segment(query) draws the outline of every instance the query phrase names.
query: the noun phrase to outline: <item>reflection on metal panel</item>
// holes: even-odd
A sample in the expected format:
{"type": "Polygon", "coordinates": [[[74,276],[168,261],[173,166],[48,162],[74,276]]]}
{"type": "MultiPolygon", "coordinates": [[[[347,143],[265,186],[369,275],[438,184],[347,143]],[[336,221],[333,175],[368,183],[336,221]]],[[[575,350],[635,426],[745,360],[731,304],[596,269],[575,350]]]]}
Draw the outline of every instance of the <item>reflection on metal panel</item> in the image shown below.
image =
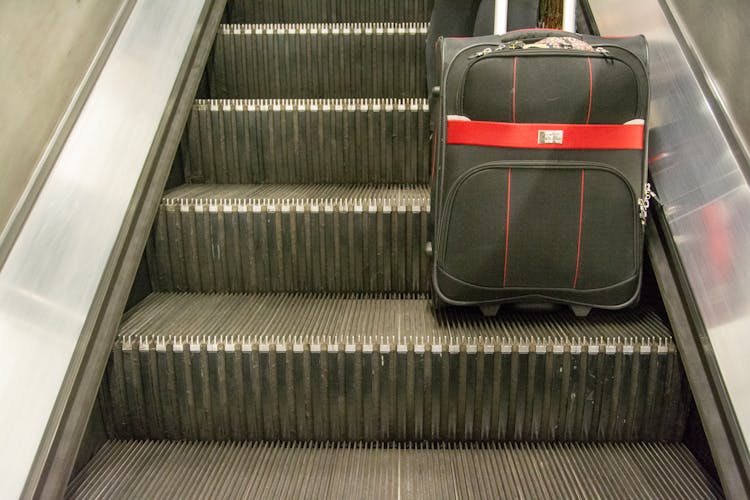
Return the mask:
{"type": "MultiPolygon", "coordinates": [[[[651,174],[665,209],[672,233],[711,341],[711,345],[743,434],[750,437],[750,380],[747,376],[747,353],[750,349],[750,216],[750,189],[741,172],[741,158],[735,157],[731,144],[724,136],[719,122],[694,75],[664,12],[656,0],[592,0],[590,4],[601,33],[607,35],[642,33],[648,37],[650,48],[652,103],[650,144],[651,174]]],[[[737,41],[743,33],[737,33],[737,41]]]]}
{"type": "Polygon", "coordinates": [[[750,139],[750,88],[744,75],[746,68],[750,67],[750,52],[747,44],[748,38],[747,23],[750,18],[750,2],[746,0],[723,0],[710,2],[710,11],[707,10],[707,0],[671,0],[670,5],[688,31],[693,46],[710,72],[715,90],[720,94],[722,101],[726,104],[747,149],[750,139]]]}
{"type": "Polygon", "coordinates": [[[9,497],[17,497],[21,492],[69,364],[70,359],[90,310],[139,177],[202,10],[203,0],[150,0],[137,3],[81,113],[0,273],[0,398],[3,403],[0,413],[0,491],[9,497]]]}
{"type": "Polygon", "coordinates": [[[37,163],[44,154],[50,140],[54,140],[61,120],[65,120],[72,101],[76,99],[96,59],[111,26],[118,16],[125,0],[101,2],[94,1],[64,2],[57,0],[4,0],[0,5],[0,53],[2,57],[2,71],[0,75],[0,116],[0,157],[2,161],[2,181],[0,185],[0,235],[4,235],[3,231],[17,202],[25,196],[27,185],[37,173],[37,163]]]}

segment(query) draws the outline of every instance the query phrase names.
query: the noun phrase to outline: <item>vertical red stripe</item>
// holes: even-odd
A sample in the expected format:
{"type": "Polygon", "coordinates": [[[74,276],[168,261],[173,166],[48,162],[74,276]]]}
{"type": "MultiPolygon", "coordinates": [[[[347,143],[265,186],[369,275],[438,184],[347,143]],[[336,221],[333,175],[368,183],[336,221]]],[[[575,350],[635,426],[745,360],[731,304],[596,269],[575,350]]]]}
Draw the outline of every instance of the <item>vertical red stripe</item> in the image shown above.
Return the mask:
{"type": "Polygon", "coordinates": [[[585,186],[585,172],[586,171],[582,170],[581,175],[581,188],[580,195],[579,218],[578,236],[577,243],[577,255],[575,273],[573,284],[573,288],[576,288],[579,275],[580,264],[581,250],[582,223],[583,219],[584,190],[585,186]]]}
{"type": "Polygon", "coordinates": [[[431,168],[431,178],[435,177],[434,176],[436,163],[437,143],[437,131],[433,132],[433,154],[431,168]]]}
{"type": "Polygon", "coordinates": [[[504,288],[506,286],[507,276],[508,252],[509,242],[510,209],[511,205],[511,169],[508,169],[507,182],[507,194],[506,209],[505,232],[505,242],[504,263],[503,286],[504,288]]]}
{"type": "Polygon", "coordinates": [[[512,119],[515,124],[516,121],[516,88],[517,66],[517,57],[514,57],[513,75],[512,106],[512,119]]]}
{"type": "Polygon", "coordinates": [[[593,88],[593,74],[592,65],[590,57],[586,59],[588,60],[589,77],[589,94],[588,111],[587,115],[586,124],[589,124],[590,120],[591,110],[592,106],[593,88]]]}

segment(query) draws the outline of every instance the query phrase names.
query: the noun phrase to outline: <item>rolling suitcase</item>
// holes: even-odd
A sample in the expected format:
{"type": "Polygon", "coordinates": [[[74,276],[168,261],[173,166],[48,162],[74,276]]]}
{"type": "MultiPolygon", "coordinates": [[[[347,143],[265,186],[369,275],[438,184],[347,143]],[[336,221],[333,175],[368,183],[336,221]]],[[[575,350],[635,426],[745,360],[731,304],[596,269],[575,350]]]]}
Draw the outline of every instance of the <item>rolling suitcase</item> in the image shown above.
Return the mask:
{"type": "Polygon", "coordinates": [[[432,237],[428,247],[433,263],[433,294],[437,304],[479,305],[485,314],[495,314],[502,302],[548,302],[570,304],[576,314],[585,315],[592,308],[621,308],[636,302],[640,288],[645,218],[650,192],[646,183],[646,122],[649,98],[646,42],[642,36],[611,39],[550,30],[522,30],[504,34],[468,39],[441,39],[436,47],[441,86],[432,91],[437,95],[432,180],[432,237]]]}

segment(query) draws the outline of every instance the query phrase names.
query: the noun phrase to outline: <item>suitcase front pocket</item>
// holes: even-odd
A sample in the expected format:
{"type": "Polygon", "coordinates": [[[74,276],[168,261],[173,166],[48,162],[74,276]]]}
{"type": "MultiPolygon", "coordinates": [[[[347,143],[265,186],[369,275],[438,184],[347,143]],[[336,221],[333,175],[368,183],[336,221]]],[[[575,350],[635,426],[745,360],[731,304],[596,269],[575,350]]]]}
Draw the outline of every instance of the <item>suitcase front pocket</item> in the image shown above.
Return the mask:
{"type": "Polygon", "coordinates": [[[558,162],[544,164],[537,162],[500,162],[474,167],[460,176],[447,194],[441,234],[441,242],[438,263],[442,270],[454,278],[471,285],[488,288],[596,290],[610,287],[629,279],[638,273],[638,259],[641,237],[636,196],[627,180],[614,168],[603,164],[558,162]]]}

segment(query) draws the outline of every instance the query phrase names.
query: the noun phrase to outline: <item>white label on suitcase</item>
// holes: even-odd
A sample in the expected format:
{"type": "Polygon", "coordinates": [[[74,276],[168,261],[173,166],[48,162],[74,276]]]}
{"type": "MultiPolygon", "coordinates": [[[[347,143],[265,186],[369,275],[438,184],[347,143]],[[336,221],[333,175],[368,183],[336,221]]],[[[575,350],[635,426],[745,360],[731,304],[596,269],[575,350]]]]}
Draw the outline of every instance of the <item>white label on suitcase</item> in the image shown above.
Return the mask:
{"type": "Polygon", "coordinates": [[[563,130],[538,130],[538,144],[563,144],[563,130]]]}

